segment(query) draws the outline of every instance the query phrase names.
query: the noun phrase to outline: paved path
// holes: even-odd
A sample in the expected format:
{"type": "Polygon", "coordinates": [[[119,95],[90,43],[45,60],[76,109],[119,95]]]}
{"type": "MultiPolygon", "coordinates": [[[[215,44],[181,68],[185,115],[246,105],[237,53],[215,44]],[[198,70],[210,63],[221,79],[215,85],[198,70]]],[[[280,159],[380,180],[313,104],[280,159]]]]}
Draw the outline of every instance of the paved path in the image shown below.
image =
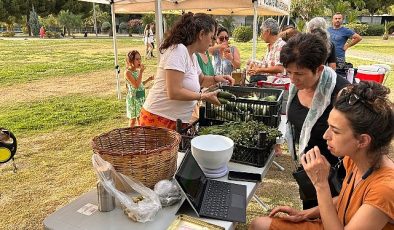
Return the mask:
{"type": "Polygon", "coordinates": [[[372,61],[378,63],[393,65],[394,65],[394,55],[378,53],[366,51],[351,50],[350,48],[350,50],[346,52],[346,56],[349,57],[356,58],[364,60],[372,61]]]}

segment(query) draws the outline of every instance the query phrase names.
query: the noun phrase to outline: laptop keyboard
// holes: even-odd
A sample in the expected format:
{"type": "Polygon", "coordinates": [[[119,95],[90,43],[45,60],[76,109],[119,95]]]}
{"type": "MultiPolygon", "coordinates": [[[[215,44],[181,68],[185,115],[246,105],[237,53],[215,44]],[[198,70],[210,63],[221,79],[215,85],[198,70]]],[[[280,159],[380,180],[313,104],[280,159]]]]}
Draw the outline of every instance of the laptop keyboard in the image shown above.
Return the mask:
{"type": "Polygon", "coordinates": [[[227,218],[229,206],[231,201],[230,197],[231,191],[231,184],[213,180],[212,180],[207,184],[206,193],[206,197],[203,204],[204,204],[201,209],[201,214],[208,216],[220,218],[227,218]]]}

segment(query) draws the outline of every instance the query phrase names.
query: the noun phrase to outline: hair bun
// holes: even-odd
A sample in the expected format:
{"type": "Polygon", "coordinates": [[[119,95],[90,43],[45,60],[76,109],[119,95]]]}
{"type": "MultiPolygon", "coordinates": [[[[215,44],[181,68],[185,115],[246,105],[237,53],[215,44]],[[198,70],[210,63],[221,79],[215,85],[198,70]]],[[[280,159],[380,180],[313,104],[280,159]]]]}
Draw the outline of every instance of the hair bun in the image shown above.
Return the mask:
{"type": "Polygon", "coordinates": [[[354,93],[360,96],[374,111],[378,112],[378,113],[391,107],[390,104],[391,104],[388,98],[388,96],[390,93],[390,89],[376,82],[372,81],[361,81],[356,89],[354,93]]]}

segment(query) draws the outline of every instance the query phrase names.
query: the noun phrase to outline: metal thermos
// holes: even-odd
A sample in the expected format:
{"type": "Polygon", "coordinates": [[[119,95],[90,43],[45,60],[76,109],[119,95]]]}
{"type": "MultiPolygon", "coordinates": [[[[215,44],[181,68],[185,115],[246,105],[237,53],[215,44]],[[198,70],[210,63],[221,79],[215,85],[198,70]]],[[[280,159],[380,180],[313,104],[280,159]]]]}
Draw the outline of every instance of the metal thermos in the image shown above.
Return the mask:
{"type": "Polygon", "coordinates": [[[104,212],[112,211],[115,207],[115,197],[110,194],[104,187],[101,183],[99,180],[97,183],[98,207],[99,211],[104,212]]]}

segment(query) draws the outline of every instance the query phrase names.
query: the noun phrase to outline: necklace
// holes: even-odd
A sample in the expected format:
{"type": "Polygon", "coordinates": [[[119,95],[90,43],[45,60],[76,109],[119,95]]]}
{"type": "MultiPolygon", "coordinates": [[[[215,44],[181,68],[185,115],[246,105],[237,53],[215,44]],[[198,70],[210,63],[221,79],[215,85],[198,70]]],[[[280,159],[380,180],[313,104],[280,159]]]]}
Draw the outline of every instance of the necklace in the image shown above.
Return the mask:
{"type": "Polygon", "coordinates": [[[348,209],[350,202],[351,199],[354,192],[357,187],[361,182],[366,180],[372,173],[373,171],[373,167],[372,167],[368,169],[357,183],[355,183],[356,181],[356,175],[358,171],[358,169],[357,168],[355,173],[351,172],[351,173],[348,180],[347,181],[346,186],[339,202],[338,209],[339,211],[340,203],[341,205],[345,193],[352,179],[353,179],[353,181],[349,195],[347,201],[344,211],[343,216],[343,222],[344,226],[346,223],[345,216],[346,218],[346,213],[348,209]]]}

